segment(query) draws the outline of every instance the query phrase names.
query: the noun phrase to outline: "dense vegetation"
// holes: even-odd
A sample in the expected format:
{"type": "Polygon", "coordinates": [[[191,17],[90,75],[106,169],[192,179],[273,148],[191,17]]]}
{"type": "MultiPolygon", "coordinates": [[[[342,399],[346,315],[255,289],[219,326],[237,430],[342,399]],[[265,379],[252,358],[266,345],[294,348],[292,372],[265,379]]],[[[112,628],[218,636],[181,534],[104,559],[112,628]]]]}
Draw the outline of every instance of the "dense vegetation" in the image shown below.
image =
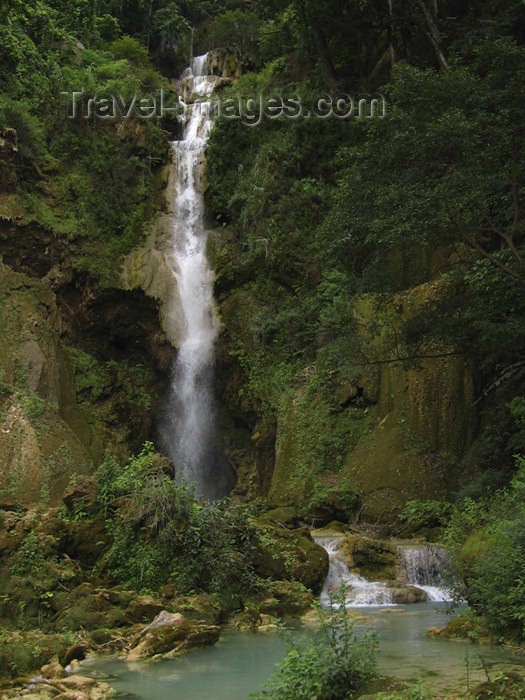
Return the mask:
{"type": "MultiPolygon", "coordinates": [[[[389,103],[386,119],[266,119],[254,129],[225,118],[217,122],[208,150],[210,183],[207,194],[210,214],[233,233],[238,246],[235,271],[219,267],[219,285],[242,285],[253,308],[250,339],[235,332],[230,351],[238,354],[253,394],[270,414],[282,411],[282,395],[298,384],[306,385],[306,394],[294,399],[308,403],[308,452],[312,460],[293,463],[290,478],[333,481],[344,452],[339,438],[353,429],[341,412],[339,387],[350,377],[358,378],[369,361],[417,366],[426,357],[448,353],[468,358],[476,364],[481,425],[477,442],[454,467],[463,472],[458,492],[449,494],[454,506],[448,541],[453,542],[463,595],[502,632],[523,635],[522,547],[519,464],[524,450],[521,410],[525,385],[524,332],[525,242],[522,219],[525,147],[519,116],[524,106],[525,53],[517,20],[524,10],[512,3],[504,9],[488,2],[460,8],[452,3],[440,3],[435,19],[440,45],[429,36],[422,14],[426,3],[412,3],[417,9],[409,30],[401,21],[399,4],[389,21],[372,2],[358,12],[352,4],[329,9],[313,2],[304,19],[311,29],[257,72],[245,75],[234,84],[235,94],[300,95],[305,101],[322,89],[347,91],[381,88],[389,103]],[[402,294],[428,281],[439,282],[439,293],[430,295],[398,330],[394,350],[373,356],[354,308],[363,295],[375,295],[377,330],[391,294],[402,294]],[[390,47],[396,64],[381,62],[366,40],[372,35],[378,47],[390,47]],[[322,26],[331,60],[329,66],[315,39],[315,22],[322,26]],[[306,74],[297,71],[299,56],[317,67],[306,74]],[[360,33],[354,44],[341,34],[350,26],[360,33]],[[365,59],[358,62],[352,52],[358,44],[365,59]],[[471,548],[477,541],[474,559],[461,548],[471,548]]],[[[300,3],[288,3],[272,20],[277,37],[293,31],[290,21],[300,3]]],[[[311,506],[327,493],[311,493],[311,506]]],[[[441,507],[436,503],[427,524],[441,507]]]]}
{"type": "MultiPolygon", "coordinates": [[[[304,106],[318,105],[319,94],[356,94],[381,90],[387,105],[386,118],[265,118],[253,129],[237,120],[218,118],[208,146],[207,216],[227,250],[212,250],[225,326],[221,347],[244,376],[237,399],[267,425],[276,420],[300,437],[287,474],[289,492],[306,485],[299,513],[314,518],[321,510],[346,520],[359,517],[360,496],[344,471],[346,454],[360,445],[371,428],[375,401],[361,389],[342,394],[345,385],[355,387],[365,374],[374,383],[380,365],[416,368],[428,357],[457,356],[474,368],[478,422],[476,439],[461,453],[443,456],[418,445],[430,464],[453,474],[445,502],[411,502],[398,526],[410,534],[440,526],[452,555],[456,589],[502,638],[524,639],[525,484],[525,238],[523,216],[525,137],[521,124],[525,106],[525,5],[517,0],[358,2],[315,0],[207,0],[43,1],[7,0],[0,11],[0,135],[17,146],[1,153],[2,217],[47,231],[78,279],[83,275],[99,289],[111,285],[123,255],[141,240],[147,223],[163,204],[169,134],[178,130],[176,119],[68,118],[63,94],[84,88],[86,95],[120,95],[122,108],[135,96],[167,90],[193,53],[220,46],[235,54],[244,70],[239,80],[222,82],[219,98],[298,96],[304,106]],[[391,323],[393,303],[411,310],[391,323]],[[425,289],[411,308],[410,292],[425,289]],[[241,314],[228,302],[240,298],[241,314]]],[[[98,515],[104,514],[105,574],[110,581],[146,591],[170,584],[185,594],[199,589],[231,600],[254,587],[252,511],[227,503],[201,505],[157,463],[149,442],[143,452],[120,465],[109,455],[98,471],[98,515]]],[[[79,396],[93,405],[119,382],[143,413],[150,407],[138,368],[74,348],[70,350],[79,396]]],[[[29,533],[12,563],[14,578],[35,575],[40,582],[28,597],[34,624],[49,618],[52,568],[29,533]]],[[[289,656],[272,693],[289,672],[296,681],[312,682],[313,649],[289,656]]],[[[341,652],[329,635],[324,640],[328,655],[341,652]]],[[[28,601],[2,601],[16,608],[21,618],[28,601]]],[[[60,583],[75,575],[62,560],[60,583]]],[[[85,520],[86,512],[62,513],[76,523],[85,520]]],[[[324,697],[339,697],[330,677],[324,697]]],[[[107,405],[106,423],[116,420],[107,405]]],[[[1,384],[2,397],[15,391],[1,384]]]]}

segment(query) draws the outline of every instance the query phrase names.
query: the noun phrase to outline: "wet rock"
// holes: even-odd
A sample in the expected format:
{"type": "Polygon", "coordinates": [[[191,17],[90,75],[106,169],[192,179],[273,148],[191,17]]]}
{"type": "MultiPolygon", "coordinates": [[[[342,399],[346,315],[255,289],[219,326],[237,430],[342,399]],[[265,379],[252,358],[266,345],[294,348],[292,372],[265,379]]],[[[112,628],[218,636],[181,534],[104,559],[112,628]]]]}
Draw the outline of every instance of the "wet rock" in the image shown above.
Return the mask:
{"type": "Polygon", "coordinates": [[[138,636],[135,640],[136,644],[128,654],[127,658],[130,662],[161,655],[168,655],[173,656],[192,649],[214,644],[218,641],[220,634],[220,627],[198,623],[191,623],[181,615],[176,624],[151,628],[138,636]]]}
{"type": "Polygon", "coordinates": [[[255,549],[253,557],[253,562],[256,573],[263,578],[268,578],[276,580],[297,580],[315,593],[320,592],[328,571],[328,555],[324,549],[312,541],[308,529],[290,530],[275,525],[265,517],[252,520],[258,531],[253,542],[255,549]]]}
{"type": "Polygon", "coordinates": [[[266,618],[273,619],[272,615],[262,615],[257,607],[253,606],[248,606],[234,618],[233,623],[235,628],[239,630],[253,630],[263,624],[263,617],[266,618]]]}
{"type": "Polygon", "coordinates": [[[117,695],[117,692],[107,684],[88,677],[73,675],[54,683],[54,686],[62,693],[56,698],[63,698],[63,700],[103,700],[117,695]]]}
{"type": "Polygon", "coordinates": [[[66,676],[66,672],[63,666],[59,662],[54,661],[54,662],[44,665],[40,670],[42,677],[46,679],[51,679],[62,678],[66,676]]]}
{"type": "Polygon", "coordinates": [[[452,620],[443,628],[435,627],[431,627],[427,629],[426,635],[430,637],[440,637],[449,639],[464,640],[469,640],[475,643],[497,643],[497,638],[484,624],[482,619],[477,619],[461,615],[452,620]]]}
{"type": "Polygon", "coordinates": [[[67,508],[72,511],[78,506],[87,511],[91,511],[96,501],[97,495],[97,482],[95,476],[77,475],[75,479],[74,483],[70,483],[65,490],[62,499],[67,508]]]}
{"type": "Polygon", "coordinates": [[[277,617],[288,616],[300,616],[306,611],[310,609],[316,598],[299,583],[294,581],[274,581],[269,588],[269,594],[261,600],[258,606],[260,613],[272,615],[277,617]]]}
{"type": "Polygon", "coordinates": [[[410,604],[420,602],[424,602],[428,600],[427,594],[424,590],[411,586],[400,586],[391,588],[392,599],[392,603],[397,604],[410,604]]]}
{"type": "Polygon", "coordinates": [[[395,580],[396,576],[397,548],[393,545],[384,541],[353,534],[346,534],[343,539],[340,548],[346,559],[352,572],[374,581],[382,581],[395,580]]]}
{"type": "Polygon", "coordinates": [[[90,649],[90,645],[86,642],[80,642],[69,647],[61,657],[60,660],[62,666],[67,666],[74,660],[84,660],[87,654],[90,649]]]}

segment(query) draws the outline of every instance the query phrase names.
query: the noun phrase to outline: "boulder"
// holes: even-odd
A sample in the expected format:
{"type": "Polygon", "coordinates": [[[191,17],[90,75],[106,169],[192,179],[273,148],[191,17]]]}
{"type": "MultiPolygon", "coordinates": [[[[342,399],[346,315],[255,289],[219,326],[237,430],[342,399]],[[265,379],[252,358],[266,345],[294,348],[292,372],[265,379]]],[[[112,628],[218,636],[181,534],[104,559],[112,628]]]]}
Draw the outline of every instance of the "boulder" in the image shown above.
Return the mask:
{"type": "Polygon", "coordinates": [[[42,666],[40,670],[42,677],[46,679],[51,679],[62,678],[66,676],[66,672],[64,668],[61,664],[56,661],[54,661],[49,664],[42,666]]]}
{"type": "Polygon", "coordinates": [[[299,583],[295,581],[287,581],[286,580],[272,582],[268,589],[267,595],[262,598],[258,606],[259,612],[263,615],[267,614],[278,617],[287,616],[300,616],[311,609],[315,599],[312,593],[308,591],[299,583]]]}
{"type": "Polygon", "coordinates": [[[391,589],[392,597],[392,603],[397,604],[408,604],[427,601],[428,599],[427,593],[423,590],[413,586],[396,586],[391,589]]]}
{"type": "Polygon", "coordinates": [[[87,511],[91,511],[96,502],[97,494],[97,482],[95,476],[80,475],[75,475],[74,482],[68,484],[63,493],[62,500],[68,509],[74,511],[77,507],[87,511]]]}
{"type": "Polygon", "coordinates": [[[171,613],[165,610],[162,610],[147,627],[146,626],[142,632],[142,635],[153,628],[171,626],[175,627],[183,624],[185,620],[184,616],[180,613],[171,613]]]}
{"type": "Polygon", "coordinates": [[[388,542],[352,534],[346,534],[341,542],[340,550],[347,560],[352,572],[374,581],[396,580],[397,547],[388,542]]]}
{"type": "Polygon", "coordinates": [[[215,644],[218,640],[220,635],[220,627],[212,625],[207,625],[200,623],[191,623],[181,615],[175,624],[154,627],[144,631],[134,640],[136,644],[127,655],[128,661],[135,661],[161,655],[173,656],[192,649],[215,644]]]}
{"type": "Polygon", "coordinates": [[[117,692],[106,683],[91,678],[78,675],[73,675],[55,682],[53,684],[61,693],[55,697],[65,700],[104,700],[116,696],[117,692]]]}
{"type": "Polygon", "coordinates": [[[276,580],[297,580],[315,593],[320,592],[328,571],[328,556],[325,550],[312,540],[307,527],[292,530],[276,525],[265,517],[253,519],[256,530],[256,535],[253,541],[254,548],[253,563],[256,573],[263,578],[268,578],[276,580]]]}
{"type": "Polygon", "coordinates": [[[163,604],[151,596],[147,595],[142,595],[136,597],[131,601],[126,610],[126,622],[132,624],[152,620],[163,611],[163,604]]]}

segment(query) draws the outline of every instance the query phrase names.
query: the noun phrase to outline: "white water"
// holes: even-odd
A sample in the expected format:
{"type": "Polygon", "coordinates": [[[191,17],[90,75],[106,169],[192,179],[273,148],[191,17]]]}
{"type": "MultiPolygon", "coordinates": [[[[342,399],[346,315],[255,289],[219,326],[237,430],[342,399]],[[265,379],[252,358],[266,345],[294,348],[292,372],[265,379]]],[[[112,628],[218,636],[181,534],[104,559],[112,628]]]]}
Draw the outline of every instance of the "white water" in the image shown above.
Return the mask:
{"type": "MultiPolygon", "coordinates": [[[[329,571],[320,596],[321,603],[328,603],[330,596],[338,592],[342,584],[346,587],[345,599],[347,607],[357,607],[395,605],[392,601],[392,592],[388,585],[382,582],[375,582],[351,572],[339,548],[342,537],[335,537],[329,540],[321,537],[314,540],[327,551],[329,558],[329,571]]],[[[429,601],[445,601],[450,598],[442,573],[446,565],[446,555],[441,547],[404,545],[397,546],[407,575],[407,583],[425,591],[429,601]]]]}
{"type": "Polygon", "coordinates": [[[194,58],[182,77],[182,103],[184,107],[184,139],[172,142],[173,164],[176,169],[172,245],[168,263],[177,283],[178,298],[173,301],[173,313],[183,313],[184,332],[172,371],[169,397],[160,422],[159,430],[163,450],[174,462],[178,479],[194,483],[196,495],[212,498],[224,495],[225,487],[217,455],[215,432],[215,416],[213,390],[213,350],[219,327],[213,300],[213,274],[208,264],[205,252],[206,240],[203,219],[202,185],[204,166],[204,148],[213,123],[211,101],[200,100],[193,104],[184,102],[190,95],[209,96],[217,79],[206,74],[207,55],[194,58]]]}
{"type": "Polygon", "coordinates": [[[398,545],[398,550],[402,558],[403,564],[406,570],[409,585],[414,585],[426,592],[429,601],[440,602],[450,600],[450,592],[448,591],[444,573],[448,564],[445,550],[441,547],[429,545],[403,545],[398,545]]]}
{"type": "Polygon", "coordinates": [[[320,596],[321,603],[326,603],[330,600],[330,596],[337,592],[343,583],[346,589],[345,598],[347,607],[359,607],[375,605],[392,605],[392,596],[387,586],[380,582],[372,582],[361,576],[351,573],[339,549],[341,537],[335,537],[327,542],[323,537],[314,540],[325,548],[329,556],[329,571],[320,596]]]}

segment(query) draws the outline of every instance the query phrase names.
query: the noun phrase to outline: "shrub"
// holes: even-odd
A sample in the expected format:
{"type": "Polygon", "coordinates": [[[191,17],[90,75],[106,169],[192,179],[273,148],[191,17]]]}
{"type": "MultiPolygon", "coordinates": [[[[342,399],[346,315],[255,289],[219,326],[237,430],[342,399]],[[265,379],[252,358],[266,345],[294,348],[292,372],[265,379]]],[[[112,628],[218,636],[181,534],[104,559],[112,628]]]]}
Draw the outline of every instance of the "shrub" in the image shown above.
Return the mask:
{"type": "Polygon", "coordinates": [[[272,700],[296,700],[300,698],[316,698],[316,700],[340,700],[351,696],[352,691],[359,689],[375,672],[377,651],[377,639],[374,632],[356,633],[345,606],[345,596],[343,588],[331,601],[328,609],[318,608],[320,627],[316,634],[296,641],[291,635],[286,656],[264,689],[251,697],[258,698],[272,698],[272,700]]]}
{"type": "Polygon", "coordinates": [[[494,631],[503,635],[523,638],[525,634],[525,509],[524,501],[525,485],[525,458],[516,456],[518,471],[509,489],[492,495],[490,500],[475,502],[468,499],[455,509],[445,535],[445,541],[452,555],[454,580],[452,584],[457,598],[465,597],[475,612],[485,616],[489,625],[494,631]]]}
{"type": "Polygon", "coordinates": [[[146,442],[143,450],[117,473],[112,458],[106,458],[97,475],[102,485],[103,503],[114,538],[107,560],[112,575],[121,582],[140,590],[154,590],[168,582],[173,582],[184,593],[197,589],[228,595],[249,588],[253,582],[253,573],[250,561],[252,526],[248,520],[248,513],[244,507],[231,505],[226,499],[218,503],[199,503],[194,500],[193,487],[185,482],[178,484],[171,473],[165,470],[155,455],[152,443],[146,442]]]}

